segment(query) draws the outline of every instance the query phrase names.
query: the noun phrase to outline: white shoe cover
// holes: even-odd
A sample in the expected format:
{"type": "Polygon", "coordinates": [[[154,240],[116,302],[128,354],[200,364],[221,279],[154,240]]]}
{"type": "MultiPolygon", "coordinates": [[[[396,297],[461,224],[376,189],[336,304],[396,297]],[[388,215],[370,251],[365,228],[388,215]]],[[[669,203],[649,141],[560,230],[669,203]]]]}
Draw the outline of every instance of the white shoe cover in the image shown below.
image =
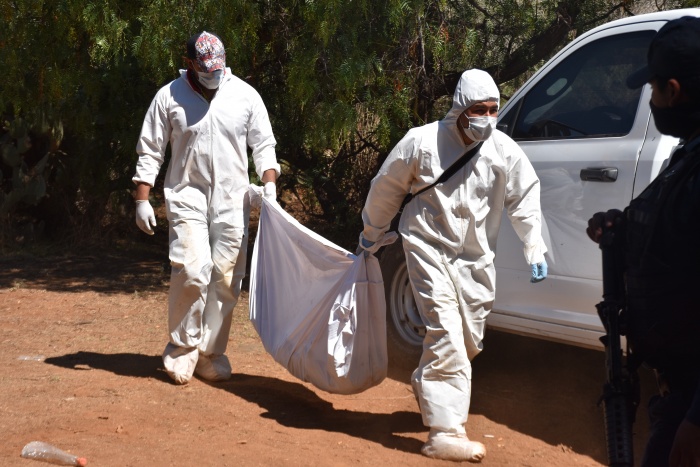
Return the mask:
{"type": "Polygon", "coordinates": [[[199,352],[196,347],[190,348],[179,347],[171,343],[168,343],[163,354],[163,361],[167,374],[178,384],[187,384],[192,377],[194,371],[198,360],[199,352]]]}
{"type": "Polygon", "coordinates": [[[481,443],[469,440],[466,434],[443,432],[434,432],[431,430],[428,440],[421,449],[421,453],[426,456],[431,458],[454,461],[459,461],[480,462],[486,455],[486,447],[481,443]]]}
{"type": "Polygon", "coordinates": [[[230,379],[232,371],[231,365],[226,355],[208,355],[200,354],[195,370],[196,374],[202,378],[209,381],[224,381],[230,379]]]}

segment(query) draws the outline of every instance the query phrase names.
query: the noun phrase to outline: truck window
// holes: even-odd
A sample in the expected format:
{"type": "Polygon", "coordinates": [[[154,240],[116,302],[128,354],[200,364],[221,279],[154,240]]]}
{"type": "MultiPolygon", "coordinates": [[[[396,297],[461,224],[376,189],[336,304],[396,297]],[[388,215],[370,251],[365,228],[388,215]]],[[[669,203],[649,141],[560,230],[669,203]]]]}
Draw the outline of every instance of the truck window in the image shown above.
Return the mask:
{"type": "Polygon", "coordinates": [[[624,136],[632,129],[642,89],[630,90],[625,83],[627,76],[646,63],[647,47],[656,31],[649,30],[609,36],[592,42],[576,50],[547,73],[526,95],[501,121],[515,140],[534,140],[624,136]]]}

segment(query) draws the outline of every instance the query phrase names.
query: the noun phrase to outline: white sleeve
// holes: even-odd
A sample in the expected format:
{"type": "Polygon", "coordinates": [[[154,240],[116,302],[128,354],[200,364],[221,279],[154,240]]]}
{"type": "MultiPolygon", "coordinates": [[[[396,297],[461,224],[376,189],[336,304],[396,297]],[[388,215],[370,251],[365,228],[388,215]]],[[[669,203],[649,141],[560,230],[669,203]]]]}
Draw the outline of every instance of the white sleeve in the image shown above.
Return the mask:
{"type": "Polygon", "coordinates": [[[166,98],[164,90],[160,90],[155,96],[146,114],[139,139],[137,145],[136,150],[139,155],[135,176],[131,179],[135,182],[143,182],[153,186],[156,178],[163,163],[165,151],[170,138],[171,131],[171,127],[166,106],[166,98]]]}
{"type": "Polygon", "coordinates": [[[282,170],[277,162],[275,149],[276,143],[273,133],[268,113],[260,95],[253,90],[251,118],[248,129],[247,138],[247,144],[251,149],[256,172],[261,179],[264,172],[270,169],[274,169],[278,178],[282,170]]]}
{"type": "Polygon", "coordinates": [[[414,167],[417,156],[413,138],[404,137],[391,152],[372,181],[369,193],[362,214],[364,226],[363,235],[365,239],[374,242],[379,241],[385,232],[389,230],[391,222],[396,215],[404,199],[410,190],[415,178],[414,167]]]}
{"type": "Polygon", "coordinates": [[[516,143],[508,144],[506,143],[502,145],[508,168],[508,178],[505,203],[508,216],[518,236],[524,244],[524,255],[529,265],[537,264],[543,261],[547,248],[541,234],[540,182],[528,158],[516,143]]]}

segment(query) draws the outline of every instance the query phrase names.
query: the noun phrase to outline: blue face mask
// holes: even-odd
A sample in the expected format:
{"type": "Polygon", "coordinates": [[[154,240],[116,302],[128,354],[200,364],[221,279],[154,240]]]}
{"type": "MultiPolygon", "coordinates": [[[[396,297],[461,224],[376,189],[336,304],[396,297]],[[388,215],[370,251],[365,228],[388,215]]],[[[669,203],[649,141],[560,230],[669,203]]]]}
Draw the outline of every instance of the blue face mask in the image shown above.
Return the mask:
{"type": "Polygon", "coordinates": [[[223,79],[224,75],[224,70],[217,70],[209,73],[201,72],[197,72],[198,79],[200,83],[206,88],[212,90],[217,89],[221,83],[223,79]]]}

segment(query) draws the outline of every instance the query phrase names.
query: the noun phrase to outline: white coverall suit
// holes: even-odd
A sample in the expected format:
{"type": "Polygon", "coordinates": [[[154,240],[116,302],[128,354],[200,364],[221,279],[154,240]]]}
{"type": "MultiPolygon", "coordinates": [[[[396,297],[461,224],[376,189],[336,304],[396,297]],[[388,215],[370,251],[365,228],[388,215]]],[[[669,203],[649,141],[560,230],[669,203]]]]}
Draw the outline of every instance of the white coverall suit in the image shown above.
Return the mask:
{"type": "Polygon", "coordinates": [[[181,76],[159,90],[152,102],[145,118],[137,147],[139,158],[134,181],[153,185],[163,162],[167,143],[171,145],[171,157],[164,184],[166,207],[169,224],[169,254],[172,270],[169,297],[169,322],[170,343],[181,348],[198,347],[203,355],[220,355],[226,351],[233,310],[240,293],[240,286],[245,270],[250,203],[247,193],[249,182],[247,147],[251,148],[256,172],[261,178],[266,170],[274,169],[279,176],[280,168],[275,155],[275,141],[267,111],[259,94],[249,85],[234,75],[227,69],[215,97],[209,102],[191,87],[186,70],[180,70],[181,76]]]}
{"type": "MultiPolygon", "coordinates": [[[[412,377],[412,382],[425,425],[442,432],[463,433],[469,410],[471,390],[471,360],[481,351],[486,318],[493,305],[496,283],[494,261],[497,237],[504,207],[523,245],[528,264],[543,262],[546,247],[541,236],[541,217],[539,195],[539,181],[531,164],[517,144],[502,132],[495,130],[474,157],[448,180],[414,198],[404,209],[399,226],[416,303],[426,327],[422,357],[412,377]]],[[[459,115],[476,102],[499,100],[498,89],[490,76],[479,70],[469,70],[463,74],[454,95],[452,108],[443,120],[410,130],[392,151],[373,180],[363,213],[364,228],[362,236],[369,241],[380,241],[408,192],[414,193],[431,184],[463,154],[478,143],[466,146],[456,122],[459,115]]]]}

